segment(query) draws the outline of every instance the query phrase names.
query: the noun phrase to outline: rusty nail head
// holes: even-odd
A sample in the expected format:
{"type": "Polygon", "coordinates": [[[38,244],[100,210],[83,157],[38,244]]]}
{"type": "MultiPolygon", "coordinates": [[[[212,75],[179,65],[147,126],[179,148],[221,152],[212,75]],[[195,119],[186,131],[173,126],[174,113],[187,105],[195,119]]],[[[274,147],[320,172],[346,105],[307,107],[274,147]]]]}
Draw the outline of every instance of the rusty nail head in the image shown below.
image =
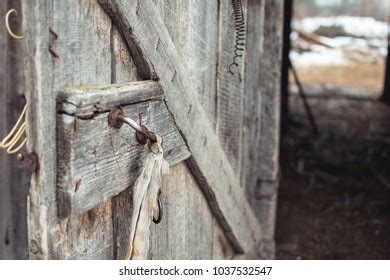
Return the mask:
{"type": "Polygon", "coordinates": [[[38,160],[38,156],[34,153],[29,153],[23,154],[19,153],[17,156],[17,158],[23,168],[27,169],[33,172],[37,171],[38,167],[39,167],[38,160]]]}

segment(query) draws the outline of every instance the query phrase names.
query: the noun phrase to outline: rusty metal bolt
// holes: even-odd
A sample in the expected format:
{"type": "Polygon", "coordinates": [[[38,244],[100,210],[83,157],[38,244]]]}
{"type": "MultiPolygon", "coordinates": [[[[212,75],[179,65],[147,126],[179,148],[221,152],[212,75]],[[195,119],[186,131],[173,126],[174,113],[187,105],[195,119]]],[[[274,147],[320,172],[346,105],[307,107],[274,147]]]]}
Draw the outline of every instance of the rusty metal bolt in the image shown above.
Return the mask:
{"type": "Polygon", "coordinates": [[[17,156],[17,158],[20,163],[22,167],[33,172],[35,172],[37,171],[39,167],[38,156],[34,153],[24,153],[26,154],[19,153],[17,156]]]}
{"type": "Polygon", "coordinates": [[[124,122],[119,120],[119,116],[123,116],[123,111],[118,108],[113,108],[109,114],[108,119],[108,121],[109,125],[113,127],[118,129],[122,127],[123,123],[124,122]]]}

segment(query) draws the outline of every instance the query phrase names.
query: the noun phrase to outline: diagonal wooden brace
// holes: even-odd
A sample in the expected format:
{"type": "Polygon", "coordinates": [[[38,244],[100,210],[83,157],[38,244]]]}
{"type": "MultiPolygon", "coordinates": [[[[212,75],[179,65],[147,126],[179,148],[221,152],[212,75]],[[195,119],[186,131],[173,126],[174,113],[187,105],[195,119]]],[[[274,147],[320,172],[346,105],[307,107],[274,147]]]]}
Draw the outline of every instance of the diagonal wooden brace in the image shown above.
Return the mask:
{"type": "Polygon", "coordinates": [[[166,104],[191,153],[191,157],[187,161],[199,185],[205,193],[211,209],[218,220],[235,249],[239,253],[246,253],[252,250],[261,238],[261,228],[247,200],[244,192],[221,146],[218,138],[206,114],[198,100],[195,92],[189,83],[188,76],[162,19],[151,1],[97,0],[103,9],[110,15],[114,23],[122,34],[127,44],[135,62],[143,78],[158,80],[163,88],[166,104]],[[159,47],[155,48],[157,42],[159,42],[159,47]]]}

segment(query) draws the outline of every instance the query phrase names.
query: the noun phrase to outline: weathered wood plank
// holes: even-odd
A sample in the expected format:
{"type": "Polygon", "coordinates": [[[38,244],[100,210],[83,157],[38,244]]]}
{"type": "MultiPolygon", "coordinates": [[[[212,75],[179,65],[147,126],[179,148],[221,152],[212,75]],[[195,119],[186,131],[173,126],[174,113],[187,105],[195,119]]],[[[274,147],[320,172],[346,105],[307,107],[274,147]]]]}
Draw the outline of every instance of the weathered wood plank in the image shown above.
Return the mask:
{"type": "Polygon", "coordinates": [[[256,188],[251,195],[251,204],[256,211],[259,220],[263,229],[262,246],[260,254],[263,259],[275,258],[275,246],[274,236],[276,215],[277,197],[277,190],[279,183],[279,156],[280,122],[281,70],[281,57],[282,51],[283,5],[284,1],[278,0],[276,1],[265,1],[264,11],[263,46],[262,55],[260,61],[260,76],[263,82],[260,84],[262,93],[261,106],[261,115],[260,136],[258,139],[257,167],[258,181],[256,188]]]}
{"type": "MultiPolygon", "coordinates": [[[[235,55],[236,35],[235,24],[233,14],[233,10],[232,1],[219,1],[219,46],[218,69],[217,92],[217,127],[218,135],[224,150],[237,176],[240,176],[241,168],[241,154],[242,144],[243,122],[244,75],[245,63],[245,51],[238,51],[244,56],[237,59],[238,67],[232,67],[234,75],[228,72],[230,64],[232,63],[235,55]]],[[[242,2],[246,26],[246,0],[240,2],[242,2]]]]}
{"type": "MultiPolygon", "coordinates": [[[[9,164],[9,158],[3,150],[0,150],[0,213],[2,213],[0,216],[0,259],[6,259],[13,258],[12,246],[10,246],[9,237],[10,231],[9,227],[10,223],[10,211],[11,207],[10,204],[9,181],[9,172],[8,168],[9,164]]],[[[7,43],[6,36],[1,36],[0,39],[0,104],[3,104],[0,107],[0,141],[6,135],[8,128],[7,106],[2,106],[7,104],[7,100],[6,81],[7,77],[6,73],[6,69],[7,43]]],[[[7,11],[7,2],[3,0],[0,4],[0,17],[3,19],[7,11]]]]}
{"type": "Polygon", "coordinates": [[[108,110],[114,106],[130,104],[122,107],[123,113],[136,121],[142,114],[143,124],[163,138],[164,157],[171,165],[184,160],[191,156],[161,97],[162,93],[156,82],[145,81],[132,83],[121,86],[114,85],[101,91],[94,89],[81,90],[76,88],[74,91],[76,96],[71,95],[72,89],[68,89],[64,96],[68,98],[60,97],[61,102],[68,105],[60,107],[68,109],[58,115],[58,191],[60,216],[77,215],[83,213],[124,190],[133,184],[137,178],[143,161],[143,144],[138,143],[134,130],[126,124],[119,129],[112,128],[108,124],[108,110]],[[141,98],[150,101],[139,102],[141,98]],[[72,104],[74,106],[69,109],[68,104],[72,104]],[[74,107],[77,103],[81,107],[74,107]]]}
{"type": "MultiPolygon", "coordinates": [[[[27,196],[29,173],[18,167],[17,161],[14,155],[7,155],[4,150],[0,150],[0,199],[0,203],[4,208],[0,211],[1,215],[0,220],[0,259],[4,258],[9,259],[25,259],[28,257],[27,232],[27,196]]],[[[1,20],[0,26],[3,31],[0,41],[1,54],[0,55],[0,84],[2,99],[0,103],[2,107],[1,117],[0,118],[3,129],[0,129],[0,141],[13,126],[15,121],[19,117],[24,105],[23,60],[23,40],[15,40],[5,31],[4,20],[1,20]]],[[[21,0],[13,1],[7,0],[0,3],[0,18],[4,19],[6,12],[14,7],[18,12],[18,16],[14,15],[10,17],[10,24],[12,29],[17,34],[22,34],[22,21],[21,0]]]]}
{"type": "Polygon", "coordinates": [[[112,259],[113,254],[111,205],[109,201],[88,213],[93,219],[93,223],[86,223],[83,217],[59,220],[57,209],[56,122],[56,95],[59,90],[71,85],[77,85],[103,83],[109,84],[111,80],[111,58],[110,47],[111,21],[95,1],[63,1],[45,0],[43,1],[23,1],[23,26],[24,34],[28,34],[25,39],[25,87],[28,106],[27,122],[28,146],[29,151],[35,152],[39,158],[40,169],[33,175],[29,195],[28,212],[29,240],[30,258],[35,259],[97,258],[102,259],[112,259]],[[49,46],[57,55],[49,52],[49,46]]]}
{"type": "Polygon", "coordinates": [[[141,80],[141,77],[135,64],[129,52],[129,50],[120,33],[117,28],[113,24],[111,35],[111,54],[112,56],[111,83],[116,84],[133,82],[141,80]]]}
{"type": "Polygon", "coordinates": [[[237,251],[242,252],[248,251],[261,236],[261,230],[257,220],[248,203],[233,170],[230,165],[226,156],[220,145],[218,138],[215,134],[206,114],[198,101],[193,89],[186,78],[187,74],[180,61],[180,57],[175,48],[164,23],[153,4],[149,2],[127,1],[99,0],[103,8],[112,18],[117,27],[121,30],[130,49],[135,48],[131,55],[138,55],[135,64],[145,72],[150,71],[153,77],[158,77],[165,93],[165,99],[169,110],[172,114],[176,123],[185,139],[192,155],[188,163],[199,184],[204,192],[214,213],[228,237],[237,251]],[[156,50],[158,40],[160,42],[156,50]],[[238,211],[230,211],[234,208],[238,211]]]}
{"type": "Polygon", "coordinates": [[[279,171],[279,148],[280,126],[280,95],[281,72],[280,68],[281,62],[282,36],[282,28],[283,0],[265,2],[264,40],[263,50],[260,67],[262,80],[265,81],[261,84],[262,88],[261,128],[259,142],[260,140],[258,157],[261,159],[258,172],[261,180],[277,180],[279,171]]]}
{"type": "Polygon", "coordinates": [[[85,119],[93,117],[97,114],[110,111],[113,107],[124,106],[145,101],[156,99],[162,99],[163,95],[162,88],[157,82],[151,81],[143,81],[141,82],[135,82],[127,84],[120,84],[100,86],[69,87],[59,93],[57,98],[58,108],[59,112],[85,119]]]}
{"type": "Polygon", "coordinates": [[[245,61],[245,84],[243,126],[242,151],[242,167],[241,178],[243,186],[245,186],[248,197],[252,196],[256,188],[258,179],[258,172],[259,160],[262,160],[258,156],[260,133],[262,89],[260,84],[265,82],[260,75],[260,70],[263,48],[264,10],[264,5],[265,1],[248,0],[247,25],[247,57],[251,58],[245,61]]]}
{"type": "Polygon", "coordinates": [[[150,252],[149,259],[212,259],[212,222],[213,218],[208,206],[205,198],[193,177],[184,163],[180,163],[171,168],[170,173],[164,177],[162,187],[162,199],[164,211],[164,217],[160,224],[152,225],[151,229],[150,252]]]}
{"type": "Polygon", "coordinates": [[[157,225],[152,225],[151,231],[150,250],[149,259],[231,259],[235,253],[218,222],[213,216],[206,199],[195,180],[184,163],[181,163],[171,168],[171,173],[164,178],[162,188],[162,196],[164,211],[164,217],[161,223],[157,225]]]}
{"type": "Polygon", "coordinates": [[[182,60],[185,61],[185,66],[193,87],[203,108],[207,114],[210,121],[215,125],[216,121],[216,85],[217,55],[219,39],[218,34],[218,1],[205,1],[201,0],[189,1],[163,0],[156,0],[155,2],[160,14],[163,19],[171,38],[182,60]]]}

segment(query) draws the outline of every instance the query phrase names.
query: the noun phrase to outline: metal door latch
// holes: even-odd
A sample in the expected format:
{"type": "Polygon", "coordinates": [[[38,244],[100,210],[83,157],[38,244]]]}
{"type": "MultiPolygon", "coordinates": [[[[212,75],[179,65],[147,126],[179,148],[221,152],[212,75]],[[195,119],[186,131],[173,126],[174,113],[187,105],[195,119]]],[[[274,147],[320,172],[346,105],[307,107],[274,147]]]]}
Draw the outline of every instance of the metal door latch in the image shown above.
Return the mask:
{"type": "Polygon", "coordinates": [[[109,114],[108,119],[108,121],[109,125],[115,128],[119,128],[125,123],[131,126],[136,132],[136,134],[138,141],[145,144],[148,138],[151,142],[156,142],[157,138],[156,134],[143,125],[138,123],[130,118],[125,116],[122,110],[118,108],[113,108],[109,114]]]}

